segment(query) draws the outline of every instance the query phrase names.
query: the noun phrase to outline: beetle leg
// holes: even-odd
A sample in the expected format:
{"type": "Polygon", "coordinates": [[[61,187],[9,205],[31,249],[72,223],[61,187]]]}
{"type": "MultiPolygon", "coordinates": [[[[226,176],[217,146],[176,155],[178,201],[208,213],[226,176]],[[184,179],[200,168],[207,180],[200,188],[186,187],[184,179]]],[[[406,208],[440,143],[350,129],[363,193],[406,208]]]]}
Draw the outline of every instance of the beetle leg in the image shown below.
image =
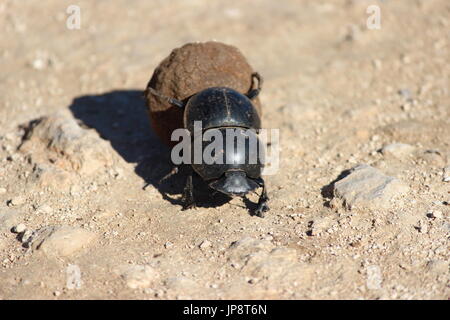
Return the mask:
{"type": "Polygon", "coordinates": [[[262,178],[261,178],[256,181],[262,188],[262,192],[259,199],[257,208],[255,211],[255,215],[262,218],[264,217],[264,212],[267,212],[269,209],[268,203],[269,199],[266,189],[264,181],[262,178]]]}
{"type": "Polygon", "coordinates": [[[150,87],[147,87],[147,91],[156,96],[162,99],[163,99],[169,103],[178,107],[182,108],[184,107],[184,103],[181,101],[174,98],[168,97],[164,95],[161,94],[154,89],[150,87]]]}
{"type": "Polygon", "coordinates": [[[259,94],[262,88],[263,80],[262,76],[259,73],[255,72],[256,73],[252,73],[252,82],[251,89],[247,94],[246,96],[251,100],[256,98],[259,94]],[[258,82],[258,85],[255,89],[255,78],[258,82]]]}
{"type": "Polygon", "coordinates": [[[160,184],[167,179],[174,175],[178,173],[178,171],[179,171],[177,166],[174,166],[171,171],[162,178],[160,179],[158,183],[160,184]]]}
{"type": "Polygon", "coordinates": [[[194,188],[193,187],[193,181],[192,170],[188,175],[185,187],[183,193],[182,201],[183,203],[183,210],[192,209],[190,208],[195,208],[195,202],[193,192],[194,188]]]}

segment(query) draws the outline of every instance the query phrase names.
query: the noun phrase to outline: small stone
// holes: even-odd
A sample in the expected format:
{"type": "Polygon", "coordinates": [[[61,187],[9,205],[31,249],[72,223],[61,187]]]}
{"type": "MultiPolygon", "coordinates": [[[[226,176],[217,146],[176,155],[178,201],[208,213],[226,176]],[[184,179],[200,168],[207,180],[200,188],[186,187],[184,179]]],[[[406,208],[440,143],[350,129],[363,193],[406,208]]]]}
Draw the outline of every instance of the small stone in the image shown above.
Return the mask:
{"type": "Polygon", "coordinates": [[[400,89],[398,92],[401,97],[406,100],[410,100],[412,99],[412,95],[411,90],[407,89],[400,89]]]}
{"type": "Polygon", "coordinates": [[[44,60],[45,59],[37,58],[33,60],[31,65],[32,65],[33,68],[37,70],[41,70],[45,68],[47,64],[44,60]]]}
{"type": "Polygon", "coordinates": [[[442,181],[445,182],[450,182],[450,166],[448,166],[443,169],[443,177],[442,181]]]}
{"type": "Polygon", "coordinates": [[[44,205],[39,206],[36,210],[37,213],[50,214],[53,212],[53,208],[51,207],[47,204],[42,204],[44,205]]]}
{"type": "Polygon", "coordinates": [[[128,287],[135,289],[142,289],[147,288],[159,278],[159,273],[155,269],[150,266],[146,265],[132,265],[123,267],[123,271],[121,275],[125,281],[128,287]]]}
{"type": "Polygon", "coordinates": [[[377,265],[369,265],[366,270],[367,274],[366,285],[369,290],[376,290],[381,289],[382,281],[382,275],[380,267],[377,265]]]}
{"type": "Polygon", "coordinates": [[[415,148],[416,147],[407,144],[399,143],[395,143],[384,146],[381,151],[385,156],[392,156],[400,159],[405,157],[408,156],[414,152],[415,148]]]}
{"type": "Polygon", "coordinates": [[[397,178],[386,176],[377,169],[365,164],[361,164],[351,169],[349,174],[334,184],[334,194],[333,205],[337,204],[336,199],[342,200],[345,207],[349,209],[355,206],[376,209],[387,209],[391,207],[394,198],[404,194],[409,190],[409,187],[397,178]]]}
{"type": "Polygon", "coordinates": [[[18,196],[16,197],[15,197],[10,200],[9,201],[8,205],[11,206],[19,206],[24,204],[26,199],[25,198],[24,196],[18,196]]]}
{"type": "Polygon", "coordinates": [[[172,247],[173,247],[173,243],[172,243],[169,241],[165,243],[164,246],[167,250],[168,249],[172,247]]]}
{"type": "Polygon", "coordinates": [[[59,297],[61,294],[61,292],[59,291],[54,291],[53,294],[55,297],[59,297]]]}
{"type": "Polygon", "coordinates": [[[15,233],[23,233],[27,228],[25,224],[22,223],[17,225],[16,226],[12,228],[14,229],[12,231],[15,233]]]}
{"type": "Polygon", "coordinates": [[[32,237],[30,245],[35,250],[41,251],[48,256],[55,257],[68,257],[73,255],[85,248],[96,238],[95,234],[87,230],[80,228],[65,226],[59,226],[57,227],[46,227],[36,231],[32,237]]]}
{"type": "Polygon", "coordinates": [[[207,240],[203,240],[199,246],[200,249],[205,249],[211,247],[211,242],[207,240]]]}
{"type": "Polygon", "coordinates": [[[333,222],[333,219],[329,216],[324,216],[326,217],[322,217],[316,218],[310,222],[310,230],[308,231],[308,235],[315,236],[319,235],[324,231],[330,228],[333,222]]]}
{"type": "Polygon", "coordinates": [[[443,215],[442,211],[438,210],[432,210],[428,211],[426,215],[428,216],[426,217],[433,218],[437,218],[439,219],[443,217],[443,215]]]}
{"type": "Polygon", "coordinates": [[[411,103],[407,102],[401,105],[401,109],[406,112],[410,111],[411,109],[411,103]]]}

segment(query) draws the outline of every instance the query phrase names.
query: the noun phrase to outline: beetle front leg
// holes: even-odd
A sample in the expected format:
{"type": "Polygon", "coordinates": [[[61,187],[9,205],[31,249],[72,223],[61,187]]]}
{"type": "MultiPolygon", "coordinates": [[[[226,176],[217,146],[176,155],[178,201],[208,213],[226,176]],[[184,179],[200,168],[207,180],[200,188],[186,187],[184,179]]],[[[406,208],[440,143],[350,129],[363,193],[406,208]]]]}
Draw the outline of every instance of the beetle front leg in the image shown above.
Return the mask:
{"type": "Polygon", "coordinates": [[[262,188],[262,192],[259,199],[257,208],[255,211],[255,215],[262,218],[264,217],[264,213],[268,211],[269,209],[268,203],[269,199],[266,189],[264,180],[261,177],[257,182],[262,188]]]}
{"type": "Polygon", "coordinates": [[[193,191],[194,193],[193,182],[193,176],[192,169],[191,169],[188,174],[185,187],[183,191],[182,201],[183,205],[183,210],[191,209],[196,207],[195,202],[194,196],[193,191]]]}

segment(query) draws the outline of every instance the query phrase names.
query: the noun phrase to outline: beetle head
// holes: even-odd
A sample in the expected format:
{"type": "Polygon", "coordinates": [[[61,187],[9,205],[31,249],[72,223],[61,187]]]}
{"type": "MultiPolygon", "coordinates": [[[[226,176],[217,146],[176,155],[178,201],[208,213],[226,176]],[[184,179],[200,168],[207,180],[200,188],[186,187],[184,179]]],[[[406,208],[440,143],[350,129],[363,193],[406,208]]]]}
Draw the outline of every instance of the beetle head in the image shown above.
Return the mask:
{"type": "Polygon", "coordinates": [[[249,192],[259,187],[259,185],[252,179],[248,177],[245,172],[241,171],[227,171],[222,177],[208,184],[210,187],[227,195],[233,197],[238,196],[242,197],[249,192]]]}

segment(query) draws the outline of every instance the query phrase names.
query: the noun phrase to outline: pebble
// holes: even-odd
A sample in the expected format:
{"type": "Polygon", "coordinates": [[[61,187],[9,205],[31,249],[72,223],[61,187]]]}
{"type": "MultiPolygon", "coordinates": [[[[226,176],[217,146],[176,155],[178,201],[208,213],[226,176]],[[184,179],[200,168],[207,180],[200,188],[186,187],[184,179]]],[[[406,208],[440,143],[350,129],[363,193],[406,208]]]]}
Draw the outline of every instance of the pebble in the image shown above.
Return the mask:
{"type": "Polygon", "coordinates": [[[385,175],[377,169],[365,164],[361,164],[351,169],[350,174],[345,177],[334,184],[334,198],[331,204],[336,207],[337,199],[342,200],[344,206],[348,209],[355,207],[362,207],[376,209],[389,209],[392,205],[392,199],[405,193],[409,190],[408,186],[397,178],[385,175]]]}
{"type": "Polygon", "coordinates": [[[11,206],[19,206],[24,204],[26,199],[25,198],[24,196],[18,196],[9,200],[8,205],[11,206]]]}
{"type": "Polygon", "coordinates": [[[439,219],[443,217],[443,215],[442,211],[438,210],[432,210],[428,211],[426,215],[428,216],[426,217],[433,218],[437,218],[439,219]]]}
{"type": "Polygon", "coordinates": [[[448,166],[443,169],[443,180],[441,181],[446,182],[450,182],[450,166],[448,166]]]}
{"type": "Polygon", "coordinates": [[[326,217],[322,217],[316,218],[312,221],[310,225],[310,229],[308,232],[309,235],[314,236],[320,235],[322,232],[330,228],[333,222],[332,218],[328,216],[324,216],[326,217]]]}
{"type": "Polygon", "coordinates": [[[12,228],[14,229],[12,231],[15,233],[23,233],[27,228],[25,224],[22,223],[17,225],[16,226],[12,228]]]}
{"type": "Polygon", "coordinates": [[[47,204],[42,204],[44,205],[39,206],[36,210],[37,213],[50,214],[53,212],[53,208],[47,204]]]}
{"type": "Polygon", "coordinates": [[[172,247],[173,247],[173,243],[172,243],[169,241],[165,243],[164,246],[167,250],[168,249],[172,247]]]}
{"type": "Polygon", "coordinates": [[[199,246],[200,249],[205,249],[211,247],[211,245],[212,245],[210,241],[206,240],[203,240],[199,246]]]}

